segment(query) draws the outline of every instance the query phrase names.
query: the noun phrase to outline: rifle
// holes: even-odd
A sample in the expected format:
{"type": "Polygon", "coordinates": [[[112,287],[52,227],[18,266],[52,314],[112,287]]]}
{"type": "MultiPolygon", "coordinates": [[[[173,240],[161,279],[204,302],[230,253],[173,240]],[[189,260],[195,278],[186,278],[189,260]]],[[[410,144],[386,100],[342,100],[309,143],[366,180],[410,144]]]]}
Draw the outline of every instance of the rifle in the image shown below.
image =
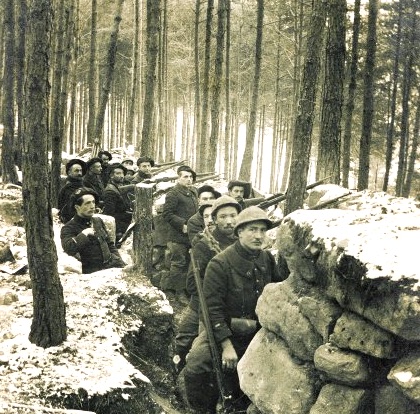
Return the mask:
{"type": "Polygon", "coordinates": [[[310,208],[310,210],[319,210],[324,208],[339,201],[342,198],[352,194],[352,192],[348,192],[346,193],[341,195],[330,200],[328,200],[319,204],[314,206],[315,207],[310,208]]]}
{"type": "Polygon", "coordinates": [[[190,250],[190,254],[192,267],[200,304],[200,309],[202,313],[204,323],[207,334],[210,349],[218,387],[221,398],[222,406],[224,410],[226,407],[225,403],[232,398],[227,393],[224,384],[221,359],[211,323],[207,305],[205,299],[200,275],[192,250],[190,250]]]}
{"type": "Polygon", "coordinates": [[[176,180],[180,177],[177,176],[171,176],[167,177],[152,178],[144,180],[143,179],[142,183],[147,184],[157,184],[161,182],[175,181],[176,180]]]}
{"type": "Polygon", "coordinates": [[[160,165],[158,169],[154,170],[152,170],[153,175],[157,175],[159,173],[171,168],[176,167],[182,165],[187,161],[185,160],[181,160],[183,161],[165,163],[160,165]]]}
{"type": "MultiPolygon", "coordinates": [[[[257,205],[259,207],[263,209],[266,209],[282,201],[286,200],[287,196],[287,192],[286,190],[286,194],[280,193],[275,194],[269,197],[257,205]]],[[[331,175],[329,176],[324,178],[306,186],[306,190],[309,190],[321,184],[331,177],[331,175]]]]}

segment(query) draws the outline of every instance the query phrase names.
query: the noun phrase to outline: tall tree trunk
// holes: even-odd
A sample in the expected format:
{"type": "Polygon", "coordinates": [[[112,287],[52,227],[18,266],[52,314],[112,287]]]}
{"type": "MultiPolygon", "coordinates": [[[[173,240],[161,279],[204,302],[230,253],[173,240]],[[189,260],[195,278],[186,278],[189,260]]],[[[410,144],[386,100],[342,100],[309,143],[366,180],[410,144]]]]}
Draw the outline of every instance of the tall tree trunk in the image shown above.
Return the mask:
{"type": "Polygon", "coordinates": [[[378,11],[378,0],[369,0],[368,33],[367,37],[366,56],[364,72],[364,85],[363,108],[362,133],[360,141],[359,152],[358,190],[367,189],[369,184],[370,153],[372,130],[372,126],[374,110],[374,74],[376,54],[376,26],[378,11]]]}
{"type": "Polygon", "coordinates": [[[264,12],[264,0],[257,0],[257,29],[255,49],[255,66],[252,90],[252,94],[249,117],[247,126],[245,150],[240,169],[239,178],[246,181],[250,181],[251,177],[251,169],[253,157],[256,126],[256,114],[258,105],[259,91],[259,86],[261,74],[262,44],[264,12]]]}
{"type": "Polygon", "coordinates": [[[91,23],[89,65],[88,84],[89,98],[87,132],[88,139],[94,139],[95,127],[96,106],[97,102],[96,91],[97,73],[96,69],[97,63],[96,49],[97,39],[97,0],[92,0],[91,7],[91,23]]]}
{"type": "Polygon", "coordinates": [[[16,60],[15,64],[16,72],[16,91],[17,117],[18,122],[17,133],[17,138],[14,144],[15,144],[14,152],[16,165],[21,169],[22,163],[23,128],[23,124],[24,116],[23,112],[24,104],[24,79],[25,57],[25,47],[27,15],[27,7],[26,0],[20,0],[18,4],[18,38],[16,52],[16,60]]]}
{"type": "Polygon", "coordinates": [[[419,145],[420,125],[420,95],[418,95],[416,108],[414,128],[413,131],[413,136],[411,145],[411,149],[408,162],[407,171],[403,188],[402,197],[409,197],[411,189],[412,181],[414,175],[415,165],[417,158],[417,153],[419,145]]]}
{"type": "Polygon", "coordinates": [[[224,142],[224,156],[223,169],[226,177],[229,173],[229,169],[228,167],[230,163],[229,152],[229,148],[231,144],[230,135],[231,137],[231,120],[230,87],[230,54],[231,32],[231,0],[226,0],[226,42],[225,49],[226,47],[225,74],[225,119],[224,142]]]}
{"type": "Polygon", "coordinates": [[[416,37],[417,15],[417,2],[412,2],[413,8],[411,15],[411,24],[407,35],[406,48],[406,54],[404,64],[404,72],[402,82],[402,106],[400,134],[400,139],[398,167],[396,182],[396,195],[402,197],[405,178],[407,163],[408,152],[409,132],[410,100],[413,79],[414,73],[413,74],[414,55],[416,48],[416,37]]]}
{"type": "Polygon", "coordinates": [[[316,95],[320,66],[320,58],[323,32],[324,32],[328,3],[327,0],[315,0],[312,13],[307,41],[306,55],[303,72],[303,77],[300,96],[300,101],[295,124],[293,139],[293,145],[287,197],[285,201],[285,215],[302,207],[307,183],[307,178],[309,167],[309,161],[311,146],[311,139],[314,117],[314,112],[316,99],[316,95]]]}
{"type": "Polygon", "coordinates": [[[147,24],[146,31],[147,35],[146,42],[146,61],[145,86],[144,109],[141,148],[141,153],[145,155],[151,154],[154,149],[154,138],[155,103],[156,69],[158,51],[158,47],[160,28],[160,6],[161,0],[147,0],[147,24]]]}
{"type": "Polygon", "coordinates": [[[138,85],[138,76],[139,54],[139,47],[140,11],[140,7],[139,0],[134,0],[134,33],[133,48],[132,67],[132,71],[131,90],[129,104],[128,117],[126,137],[126,144],[133,144],[133,136],[135,121],[135,114],[137,97],[138,85]]]}
{"type": "Polygon", "coordinates": [[[208,0],[207,3],[206,28],[205,44],[204,61],[203,82],[202,104],[201,117],[200,147],[198,154],[197,170],[204,170],[206,167],[206,156],[208,152],[208,143],[207,139],[208,133],[208,110],[209,102],[210,68],[211,46],[211,37],[212,31],[211,29],[213,16],[214,0],[208,0]]]}
{"type": "Polygon", "coordinates": [[[117,47],[117,42],[119,30],[119,26],[122,19],[122,11],[124,0],[118,0],[114,17],[114,24],[111,32],[108,52],[107,61],[107,68],[104,80],[103,81],[101,93],[98,108],[98,113],[95,122],[94,144],[92,150],[92,156],[96,156],[101,146],[101,142],[105,116],[105,112],[111,88],[114,72],[117,47]]]}
{"type": "Polygon", "coordinates": [[[3,117],[4,129],[2,141],[1,162],[1,167],[2,181],[5,183],[17,183],[18,179],[15,167],[13,149],[14,151],[14,105],[15,57],[14,12],[14,0],[6,0],[4,4],[4,13],[5,49],[3,85],[3,117]]]}
{"type": "Polygon", "coordinates": [[[220,97],[222,84],[223,66],[223,56],[225,40],[226,14],[226,0],[219,0],[217,13],[218,17],[218,22],[215,58],[214,75],[214,79],[212,89],[211,118],[211,129],[209,143],[209,150],[206,157],[207,160],[206,165],[206,171],[213,171],[216,167],[217,148],[219,135],[220,97]]]}
{"type": "Polygon", "coordinates": [[[398,1],[398,14],[397,33],[395,39],[395,50],[393,70],[391,83],[392,91],[390,101],[391,106],[390,108],[389,121],[387,129],[386,150],[385,171],[382,191],[388,191],[389,179],[392,161],[394,146],[395,123],[397,102],[397,97],[399,78],[399,68],[401,49],[401,37],[403,6],[403,1],[398,1]]]}
{"type": "Polygon", "coordinates": [[[345,51],[345,34],[346,4],[346,0],[330,0],[328,13],[329,17],[328,32],[326,46],[325,78],[324,83],[320,134],[318,148],[318,154],[316,174],[317,179],[321,179],[326,177],[331,176],[329,181],[336,184],[340,184],[340,163],[341,141],[341,119],[343,100],[343,94],[345,51]]]}
{"type": "Polygon", "coordinates": [[[23,165],[23,202],[28,255],[29,271],[32,283],[33,301],[33,318],[29,340],[38,346],[47,347],[56,346],[62,343],[66,338],[66,332],[65,307],[62,287],[60,281],[57,268],[57,256],[54,238],[49,189],[48,149],[48,106],[49,84],[48,80],[50,45],[49,35],[51,22],[52,9],[50,0],[32,0],[29,14],[28,37],[28,56],[32,56],[27,63],[26,102],[25,113],[26,117],[23,165]]]}
{"type": "Polygon", "coordinates": [[[201,123],[200,91],[200,82],[199,47],[199,33],[200,11],[201,0],[196,0],[195,5],[194,35],[194,76],[195,74],[194,83],[194,131],[196,139],[195,150],[195,157],[194,162],[195,168],[199,168],[197,157],[199,158],[201,147],[201,137],[200,133],[201,123]]]}
{"type": "Polygon", "coordinates": [[[342,151],[342,182],[344,187],[348,188],[349,186],[350,163],[351,147],[352,129],[353,119],[354,103],[356,94],[357,82],[356,83],[359,54],[360,13],[360,6],[361,0],[355,0],[354,7],[353,29],[352,38],[351,60],[350,64],[349,75],[348,96],[345,111],[345,122],[342,151]]]}

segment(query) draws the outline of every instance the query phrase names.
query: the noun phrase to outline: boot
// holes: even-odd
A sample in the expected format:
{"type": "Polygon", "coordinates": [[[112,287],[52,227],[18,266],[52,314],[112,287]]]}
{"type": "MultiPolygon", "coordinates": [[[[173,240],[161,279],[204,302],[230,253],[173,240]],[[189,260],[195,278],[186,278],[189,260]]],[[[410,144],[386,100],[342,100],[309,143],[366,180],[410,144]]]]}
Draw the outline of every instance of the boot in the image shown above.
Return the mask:
{"type": "Polygon", "coordinates": [[[212,373],[193,374],[184,370],[184,376],[186,396],[191,409],[198,414],[216,414],[216,406],[218,401],[219,395],[218,389],[212,373]]]}

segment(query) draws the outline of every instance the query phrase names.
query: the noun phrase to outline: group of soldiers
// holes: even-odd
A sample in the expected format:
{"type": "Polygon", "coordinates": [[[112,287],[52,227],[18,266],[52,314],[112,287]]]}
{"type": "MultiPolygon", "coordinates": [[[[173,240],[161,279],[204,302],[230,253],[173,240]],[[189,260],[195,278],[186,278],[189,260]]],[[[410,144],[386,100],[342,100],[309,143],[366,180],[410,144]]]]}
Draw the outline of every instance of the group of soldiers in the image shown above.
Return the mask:
{"type": "MultiPolygon", "coordinates": [[[[257,301],[267,283],[282,281],[287,277],[287,272],[264,247],[266,243],[266,233],[273,225],[264,210],[257,206],[264,198],[250,198],[251,189],[248,183],[236,180],[229,182],[228,193],[223,195],[209,185],[195,187],[196,173],[190,166],[182,165],[177,170],[176,184],[166,194],[162,212],[163,219],[167,225],[166,241],[169,254],[169,270],[160,281],[160,287],[170,300],[185,305],[175,341],[176,354],[173,360],[177,373],[182,377],[188,404],[197,413],[216,413],[218,401],[234,410],[245,410],[250,401],[241,393],[236,368],[237,364],[259,327],[255,311],[257,301]]],[[[111,154],[102,150],[98,156],[85,163],[80,160],[71,160],[66,164],[67,180],[60,193],[61,211],[69,202],[72,210],[70,219],[62,218],[65,223],[61,231],[61,240],[64,251],[81,259],[83,272],[87,273],[111,267],[121,267],[125,265],[114,243],[110,239],[100,218],[94,216],[99,206],[104,214],[115,216],[117,239],[126,230],[132,218],[121,195],[121,186],[152,179],[151,169],[155,162],[149,157],[140,157],[137,161],[139,171],[127,179],[127,169],[122,163],[110,164],[111,154]]]]}

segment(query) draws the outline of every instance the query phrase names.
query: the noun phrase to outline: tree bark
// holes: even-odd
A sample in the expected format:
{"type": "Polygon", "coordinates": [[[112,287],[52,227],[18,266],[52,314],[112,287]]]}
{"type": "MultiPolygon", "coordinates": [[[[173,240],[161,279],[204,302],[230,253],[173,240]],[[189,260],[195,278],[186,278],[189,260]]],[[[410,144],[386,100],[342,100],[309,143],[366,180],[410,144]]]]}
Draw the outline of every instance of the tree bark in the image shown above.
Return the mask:
{"type": "Polygon", "coordinates": [[[318,145],[318,154],[316,174],[316,180],[331,176],[329,181],[336,184],[340,184],[340,164],[341,142],[341,120],[343,101],[344,68],[345,56],[345,34],[346,4],[346,0],[330,0],[328,13],[329,17],[328,32],[326,46],[325,76],[324,83],[320,133],[318,145]]]}
{"type": "Polygon", "coordinates": [[[89,98],[88,112],[87,135],[88,139],[93,139],[95,131],[95,122],[97,99],[96,95],[97,73],[96,67],[97,65],[96,46],[97,42],[97,0],[92,0],[91,7],[91,24],[90,41],[89,62],[88,85],[88,100],[89,98]]]}
{"type": "Polygon", "coordinates": [[[324,32],[327,10],[327,0],[315,0],[312,13],[306,49],[306,55],[303,72],[302,88],[300,95],[300,100],[294,130],[290,172],[288,184],[287,197],[285,201],[285,214],[288,214],[302,207],[307,183],[307,178],[309,167],[309,161],[311,146],[311,139],[316,98],[316,92],[318,81],[320,66],[320,58],[323,32],[324,32]]]}
{"type": "Polygon", "coordinates": [[[15,55],[14,14],[14,0],[6,0],[4,4],[4,30],[5,52],[4,60],[3,93],[3,117],[4,129],[2,141],[1,162],[1,173],[3,183],[17,183],[18,179],[15,167],[13,150],[14,148],[14,119],[15,113],[14,109],[15,55]]]}
{"type": "Polygon", "coordinates": [[[51,22],[52,8],[50,0],[32,0],[29,14],[28,37],[28,55],[32,57],[27,63],[26,100],[26,117],[23,165],[23,203],[27,244],[29,269],[32,284],[34,313],[29,340],[38,346],[47,347],[59,345],[66,339],[65,307],[62,287],[60,281],[57,268],[57,255],[54,239],[51,206],[49,197],[48,136],[48,106],[49,84],[48,78],[50,47],[50,41],[49,34],[51,22]]]}
{"type": "Polygon", "coordinates": [[[219,0],[217,13],[218,17],[218,23],[217,34],[214,71],[214,79],[212,89],[211,118],[211,129],[209,143],[209,150],[206,156],[207,161],[205,171],[213,171],[216,167],[217,146],[219,139],[220,96],[221,92],[223,71],[223,59],[225,39],[226,15],[226,0],[219,0]]]}
{"type": "Polygon", "coordinates": [[[143,124],[141,146],[140,152],[145,155],[151,154],[154,149],[154,142],[153,135],[154,131],[155,109],[156,69],[158,50],[158,45],[160,29],[160,6],[161,0],[147,0],[147,23],[146,32],[147,36],[146,41],[146,57],[145,90],[143,124]]]}
{"type": "Polygon", "coordinates": [[[370,154],[373,116],[374,112],[374,74],[377,42],[376,35],[376,26],[378,11],[378,0],[369,0],[368,33],[367,37],[366,56],[364,72],[364,85],[363,110],[362,131],[359,149],[359,161],[358,182],[357,187],[359,191],[367,189],[369,184],[370,154]]]}
{"type": "Polygon", "coordinates": [[[241,165],[239,176],[240,179],[246,181],[250,181],[251,177],[251,168],[253,159],[256,125],[257,110],[259,94],[259,86],[261,75],[262,45],[264,12],[264,0],[257,0],[257,30],[255,48],[255,66],[252,91],[249,119],[247,124],[246,141],[244,154],[241,165]]]}
{"type": "Polygon", "coordinates": [[[98,113],[95,122],[94,144],[92,150],[92,156],[96,156],[101,146],[101,142],[103,131],[105,112],[111,88],[114,72],[116,57],[119,28],[122,17],[121,17],[124,0],[118,0],[114,17],[114,24],[111,32],[107,60],[107,68],[102,87],[100,99],[98,107],[98,113]]]}
{"type": "Polygon", "coordinates": [[[342,182],[344,187],[349,188],[350,161],[351,149],[352,127],[353,121],[354,104],[357,86],[357,73],[359,54],[359,44],[360,22],[360,6],[361,0],[355,0],[354,7],[354,13],[353,26],[352,41],[351,58],[349,74],[348,96],[345,111],[345,122],[342,151],[342,182]]]}
{"type": "Polygon", "coordinates": [[[401,48],[401,32],[403,7],[403,3],[401,0],[398,4],[398,14],[397,33],[395,39],[395,52],[393,69],[391,85],[392,89],[390,101],[390,108],[389,121],[387,129],[386,149],[385,170],[383,185],[382,190],[386,192],[388,189],[390,172],[391,168],[394,146],[395,123],[397,102],[397,97],[399,78],[399,72],[401,48]]]}

